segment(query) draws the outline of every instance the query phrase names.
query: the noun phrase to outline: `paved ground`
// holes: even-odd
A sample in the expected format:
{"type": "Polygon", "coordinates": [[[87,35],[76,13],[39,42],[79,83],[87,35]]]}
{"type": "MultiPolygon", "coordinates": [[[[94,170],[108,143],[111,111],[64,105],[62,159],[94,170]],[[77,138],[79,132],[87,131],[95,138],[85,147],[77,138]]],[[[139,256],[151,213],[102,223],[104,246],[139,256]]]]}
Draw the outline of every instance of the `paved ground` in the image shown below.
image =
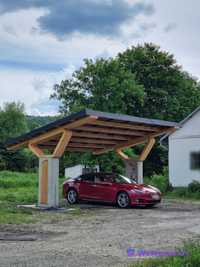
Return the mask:
{"type": "Polygon", "coordinates": [[[12,266],[22,267],[51,267],[58,267],[65,266],[76,267],[88,266],[86,267],[111,266],[125,266],[135,259],[126,256],[128,247],[141,248],[148,250],[160,250],[167,251],[182,243],[182,241],[191,238],[198,238],[200,235],[200,203],[180,202],[166,200],[156,208],[148,209],[131,208],[123,210],[110,206],[80,204],[80,206],[83,211],[83,215],[70,215],[69,212],[63,215],[60,221],[59,214],[51,213],[51,219],[35,225],[11,226],[0,226],[0,267],[12,266]]]}

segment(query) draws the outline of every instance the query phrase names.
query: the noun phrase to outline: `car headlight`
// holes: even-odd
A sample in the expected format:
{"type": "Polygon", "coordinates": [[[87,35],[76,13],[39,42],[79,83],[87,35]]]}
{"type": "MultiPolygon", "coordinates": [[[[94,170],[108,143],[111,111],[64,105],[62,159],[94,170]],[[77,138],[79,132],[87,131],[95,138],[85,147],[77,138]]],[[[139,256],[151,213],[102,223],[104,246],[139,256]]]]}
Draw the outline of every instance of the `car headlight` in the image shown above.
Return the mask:
{"type": "Polygon", "coordinates": [[[131,192],[139,194],[143,194],[143,191],[139,189],[133,189],[129,191],[131,191],[131,192]]]}
{"type": "Polygon", "coordinates": [[[149,185],[148,185],[150,188],[154,190],[160,194],[161,194],[161,191],[157,188],[153,186],[149,185]]]}

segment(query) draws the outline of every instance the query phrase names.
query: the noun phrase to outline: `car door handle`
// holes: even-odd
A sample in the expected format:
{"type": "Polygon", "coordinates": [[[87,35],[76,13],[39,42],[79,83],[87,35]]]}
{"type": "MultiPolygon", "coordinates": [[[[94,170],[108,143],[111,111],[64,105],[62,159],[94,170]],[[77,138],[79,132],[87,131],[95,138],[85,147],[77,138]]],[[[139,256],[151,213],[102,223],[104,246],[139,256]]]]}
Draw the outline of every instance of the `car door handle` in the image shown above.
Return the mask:
{"type": "Polygon", "coordinates": [[[95,187],[98,185],[94,184],[90,186],[95,187]]]}

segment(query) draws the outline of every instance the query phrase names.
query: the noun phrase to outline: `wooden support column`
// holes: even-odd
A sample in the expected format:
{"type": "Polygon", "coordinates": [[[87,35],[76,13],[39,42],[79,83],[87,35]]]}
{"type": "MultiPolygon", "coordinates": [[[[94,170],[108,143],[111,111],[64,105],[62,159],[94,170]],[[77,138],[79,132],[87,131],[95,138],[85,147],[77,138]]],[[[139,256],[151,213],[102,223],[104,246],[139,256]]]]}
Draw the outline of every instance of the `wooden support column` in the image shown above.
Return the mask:
{"type": "Polygon", "coordinates": [[[149,138],[148,142],[144,148],[140,156],[139,155],[139,160],[142,161],[146,160],[146,159],[153,147],[155,143],[155,138],[149,138]]]}
{"type": "MultiPolygon", "coordinates": [[[[63,154],[71,138],[72,134],[71,130],[62,130],[62,134],[58,142],[52,155],[45,155],[42,149],[38,147],[39,142],[40,144],[40,140],[38,137],[37,142],[32,143],[31,141],[28,145],[29,149],[39,158],[39,181],[38,204],[39,207],[51,207],[56,208],[59,204],[59,182],[58,184],[59,178],[59,159],[63,154]]],[[[45,141],[43,140],[49,137],[47,135],[42,137],[41,141],[45,141]]],[[[53,132],[57,137],[58,131],[53,132]]]]}

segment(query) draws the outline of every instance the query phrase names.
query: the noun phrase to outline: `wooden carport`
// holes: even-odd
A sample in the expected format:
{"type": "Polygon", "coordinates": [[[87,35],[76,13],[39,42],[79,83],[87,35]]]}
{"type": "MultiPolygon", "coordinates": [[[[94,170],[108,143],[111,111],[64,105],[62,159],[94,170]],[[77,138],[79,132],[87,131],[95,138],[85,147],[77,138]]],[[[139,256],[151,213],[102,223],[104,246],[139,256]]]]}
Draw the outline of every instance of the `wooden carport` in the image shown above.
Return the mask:
{"type": "Polygon", "coordinates": [[[109,151],[114,150],[123,160],[129,175],[133,175],[141,184],[143,181],[143,162],[146,158],[151,150],[155,142],[155,138],[160,135],[174,131],[179,126],[175,123],[166,121],[143,118],[132,116],[108,113],[86,109],[77,113],[56,121],[45,126],[41,127],[19,137],[9,140],[6,145],[9,150],[14,150],[23,147],[28,147],[39,159],[39,195],[38,206],[56,207],[59,204],[58,193],[59,159],[65,151],[72,152],[90,152],[96,155],[100,155],[109,151]],[[135,146],[140,144],[146,144],[140,156],[136,159],[129,158],[122,150],[126,148],[135,146]],[[49,150],[51,154],[45,153],[49,150]]]}

